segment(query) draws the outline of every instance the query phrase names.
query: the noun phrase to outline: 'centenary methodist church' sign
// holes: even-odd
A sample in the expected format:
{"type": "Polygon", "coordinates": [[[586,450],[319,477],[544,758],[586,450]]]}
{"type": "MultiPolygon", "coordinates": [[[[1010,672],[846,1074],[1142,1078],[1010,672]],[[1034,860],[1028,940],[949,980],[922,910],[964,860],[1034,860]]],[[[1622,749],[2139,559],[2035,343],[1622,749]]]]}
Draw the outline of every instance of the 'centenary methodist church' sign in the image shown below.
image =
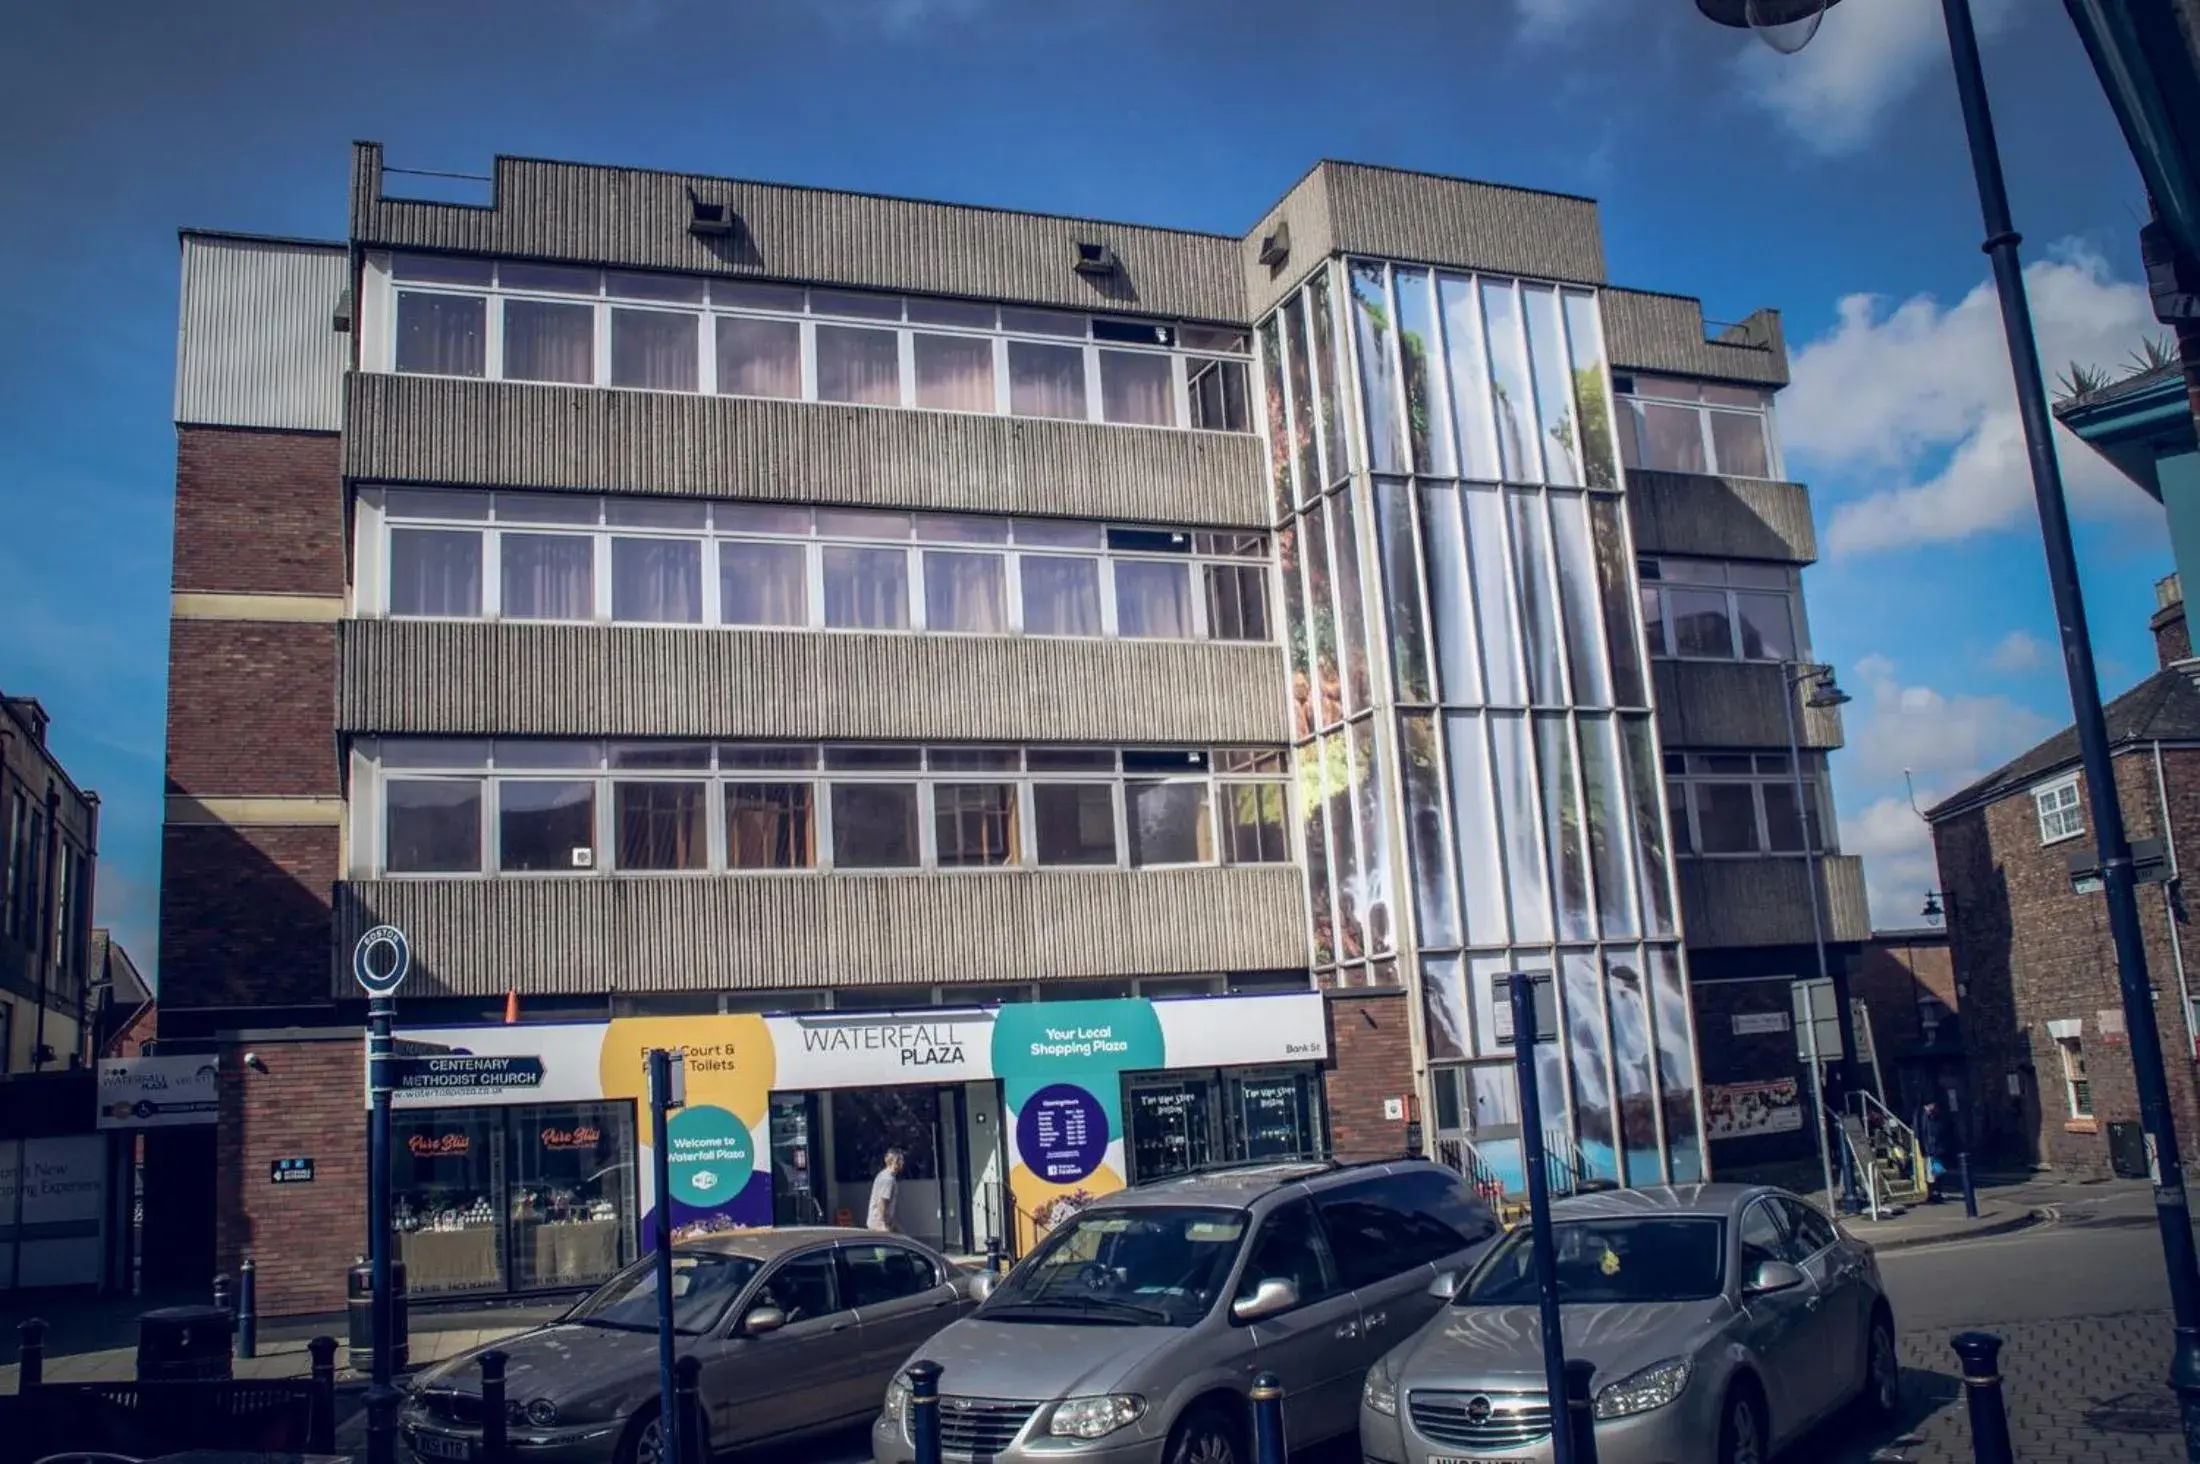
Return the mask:
{"type": "MultiPolygon", "coordinates": [[[[687,1104],[670,1119],[668,1164],[675,1225],[769,1226],[772,1210],[768,1121],[771,1093],[976,1081],[1001,1083],[1012,1189],[1022,1213],[1048,1220],[1123,1187],[1127,1171],[1122,1076],[1128,1073],[1322,1060],[1329,1053],[1322,997],[1315,991],[1157,1001],[1140,998],[886,1012],[621,1018],[606,1023],[485,1026],[404,1030],[405,1072],[392,1099],[398,1109],[619,1099],[647,1102],[642,1053],[657,1046],[686,1053],[687,1104]]],[[[645,1214],[654,1203],[646,1141],[639,1157],[645,1214]]]]}

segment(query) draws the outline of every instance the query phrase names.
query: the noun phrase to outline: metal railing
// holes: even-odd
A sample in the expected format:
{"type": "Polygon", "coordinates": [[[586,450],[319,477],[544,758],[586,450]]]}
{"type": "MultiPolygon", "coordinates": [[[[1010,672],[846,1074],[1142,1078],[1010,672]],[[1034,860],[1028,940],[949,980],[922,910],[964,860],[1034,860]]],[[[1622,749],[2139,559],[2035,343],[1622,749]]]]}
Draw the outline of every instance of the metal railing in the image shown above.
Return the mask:
{"type": "Polygon", "coordinates": [[[1926,1160],[1914,1131],[1875,1095],[1862,1089],[1849,1092],[1847,1100],[1865,1137],[1867,1152],[1860,1157],[1859,1169],[1870,1176],[1883,1198],[1906,1203],[1923,1198],[1930,1187],[1926,1160]]]}

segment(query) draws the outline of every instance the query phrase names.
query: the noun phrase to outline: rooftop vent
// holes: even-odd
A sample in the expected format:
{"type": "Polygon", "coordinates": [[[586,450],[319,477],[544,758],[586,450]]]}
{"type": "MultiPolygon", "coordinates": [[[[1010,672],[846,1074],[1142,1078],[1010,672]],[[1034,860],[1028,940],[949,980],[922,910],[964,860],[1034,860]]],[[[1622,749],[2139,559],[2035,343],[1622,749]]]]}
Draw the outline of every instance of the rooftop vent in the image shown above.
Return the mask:
{"type": "Polygon", "coordinates": [[[1260,244],[1258,259],[1262,265],[1272,268],[1282,265],[1288,258],[1291,246],[1291,239],[1288,222],[1278,224],[1274,231],[1263,237],[1260,244]]]}
{"type": "Polygon", "coordinates": [[[1103,243],[1081,241],[1076,244],[1076,255],[1073,267],[1078,273],[1097,276],[1113,274],[1119,267],[1119,260],[1111,248],[1103,243]]]}
{"type": "Polygon", "coordinates": [[[690,232],[699,236],[727,236],[734,232],[738,218],[728,203],[707,201],[690,188],[688,192],[691,206],[690,232]]]}

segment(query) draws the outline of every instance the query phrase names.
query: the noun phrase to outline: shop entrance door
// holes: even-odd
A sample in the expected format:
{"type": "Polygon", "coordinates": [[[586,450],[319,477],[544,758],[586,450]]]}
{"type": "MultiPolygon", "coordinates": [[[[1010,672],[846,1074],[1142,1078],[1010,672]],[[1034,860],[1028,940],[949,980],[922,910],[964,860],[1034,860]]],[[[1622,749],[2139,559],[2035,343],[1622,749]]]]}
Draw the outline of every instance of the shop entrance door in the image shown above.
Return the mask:
{"type": "Polygon", "coordinates": [[[872,1186],[888,1151],[899,1150],[903,1160],[896,1197],[896,1226],[904,1233],[946,1250],[961,1248],[960,1217],[967,1212],[959,1194],[952,1209],[955,1225],[950,1229],[950,1208],[945,1202],[948,1184],[958,1182],[962,1167],[959,1147],[953,1146],[948,1132],[954,1123],[953,1090],[928,1085],[837,1090],[822,1096],[828,1117],[826,1150],[830,1180],[825,1205],[834,1223],[865,1225],[872,1186]]]}
{"type": "Polygon", "coordinates": [[[1304,1068],[1234,1070],[1227,1074],[1230,1119],[1234,1128],[1234,1153],[1248,1161],[1275,1161],[1313,1157],[1321,1152],[1317,1078],[1304,1068]]]}
{"type": "Polygon", "coordinates": [[[1128,1080],[1129,1114],[1130,1182],[1136,1184],[1210,1167],[1222,1160],[1226,1151],[1213,1121],[1217,1110],[1215,1077],[1209,1073],[1145,1075],[1128,1080]]]}
{"type": "Polygon", "coordinates": [[[818,1142],[821,1132],[818,1097],[815,1093],[775,1093],[770,1098],[770,1138],[775,1226],[823,1225],[829,1220],[820,1191],[823,1179],[818,1142]]]}

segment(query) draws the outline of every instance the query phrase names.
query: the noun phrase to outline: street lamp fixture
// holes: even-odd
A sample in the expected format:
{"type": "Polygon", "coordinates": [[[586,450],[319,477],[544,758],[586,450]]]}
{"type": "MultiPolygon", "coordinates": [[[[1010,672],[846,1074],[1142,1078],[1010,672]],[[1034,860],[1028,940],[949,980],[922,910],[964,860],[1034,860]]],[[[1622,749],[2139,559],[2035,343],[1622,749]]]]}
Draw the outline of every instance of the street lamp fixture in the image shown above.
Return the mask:
{"type": "Polygon", "coordinates": [[[1920,913],[1922,918],[1934,925],[1939,925],[1944,918],[1945,910],[1941,891],[1927,891],[1925,901],[1920,913]]]}
{"type": "MultiPolygon", "coordinates": [[[[2175,1344],[2168,1382],[2178,1396],[2187,1459],[2200,1464],[2200,1274],[2136,897],[2137,872],[2122,813],[2040,360],[1989,100],[1970,0],[1941,0],[1949,49],[1998,298],[2061,640],[2088,800],[2097,824],[2099,871],[2115,953],[2129,1051],[2145,1135],[2174,1320],[2175,1344]]],[[[1780,50],[1801,49],[1836,0],[1696,0],[1697,8],[1718,24],[1751,30],[1780,50]]]]}

